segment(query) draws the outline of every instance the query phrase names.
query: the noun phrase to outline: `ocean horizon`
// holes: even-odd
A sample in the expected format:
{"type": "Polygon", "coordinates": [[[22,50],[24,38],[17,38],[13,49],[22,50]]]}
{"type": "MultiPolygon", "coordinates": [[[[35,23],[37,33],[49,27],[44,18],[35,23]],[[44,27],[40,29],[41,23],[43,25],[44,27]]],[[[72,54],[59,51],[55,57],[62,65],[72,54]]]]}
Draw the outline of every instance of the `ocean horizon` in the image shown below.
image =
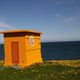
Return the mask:
{"type": "MultiPolygon", "coordinates": [[[[43,60],[79,60],[80,58],[80,41],[65,41],[63,42],[41,42],[41,52],[43,60]]],[[[4,44],[0,44],[0,59],[3,60],[4,60],[4,44]]]]}

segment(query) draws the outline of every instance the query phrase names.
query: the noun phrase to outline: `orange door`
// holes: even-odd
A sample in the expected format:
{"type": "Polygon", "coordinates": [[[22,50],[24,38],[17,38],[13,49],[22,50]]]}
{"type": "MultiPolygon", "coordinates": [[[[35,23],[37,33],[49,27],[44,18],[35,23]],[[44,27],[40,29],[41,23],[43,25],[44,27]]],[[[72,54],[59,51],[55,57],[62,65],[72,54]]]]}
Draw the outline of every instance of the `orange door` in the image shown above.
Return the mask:
{"type": "Polygon", "coordinates": [[[11,44],[12,56],[12,63],[15,64],[19,63],[19,53],[18,42],[12,42],[11,44]]]}

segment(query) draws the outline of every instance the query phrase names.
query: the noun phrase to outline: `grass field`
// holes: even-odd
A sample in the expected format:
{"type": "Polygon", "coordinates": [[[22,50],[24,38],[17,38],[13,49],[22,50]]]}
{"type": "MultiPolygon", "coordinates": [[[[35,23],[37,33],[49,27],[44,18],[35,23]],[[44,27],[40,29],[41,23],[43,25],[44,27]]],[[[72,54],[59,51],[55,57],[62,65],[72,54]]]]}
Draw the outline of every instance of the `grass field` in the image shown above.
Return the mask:
{"type": "Polygon", "coordinates": [[[80,60],[54,60],[56,61],[53,60],[51,61],[46,61],[42,64],[37,64],[33,65],[28,68],[22,69],[16,69],[8,67],[9,68],[2,67],[2,62],[0,62],[1,65],[0,70],[0,80],[80,80],[80,60]]]}

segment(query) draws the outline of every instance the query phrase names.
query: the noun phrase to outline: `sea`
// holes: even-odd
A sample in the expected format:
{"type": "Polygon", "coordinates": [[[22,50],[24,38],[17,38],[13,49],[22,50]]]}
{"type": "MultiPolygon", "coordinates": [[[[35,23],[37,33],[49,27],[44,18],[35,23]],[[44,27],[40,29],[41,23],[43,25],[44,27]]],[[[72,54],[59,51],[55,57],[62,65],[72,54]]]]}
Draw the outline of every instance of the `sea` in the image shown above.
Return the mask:
{"type": "MultiPolygon", "coordinates": [[[[41,55],[44,61],[45,60],[80,60],[80,41],[70,41],[66,42],[42,42],[41,45],[41,55]]],[[[0,59],[3,60],[4,60],[4,45],[2,44],[0,44],[0,59]]]]}

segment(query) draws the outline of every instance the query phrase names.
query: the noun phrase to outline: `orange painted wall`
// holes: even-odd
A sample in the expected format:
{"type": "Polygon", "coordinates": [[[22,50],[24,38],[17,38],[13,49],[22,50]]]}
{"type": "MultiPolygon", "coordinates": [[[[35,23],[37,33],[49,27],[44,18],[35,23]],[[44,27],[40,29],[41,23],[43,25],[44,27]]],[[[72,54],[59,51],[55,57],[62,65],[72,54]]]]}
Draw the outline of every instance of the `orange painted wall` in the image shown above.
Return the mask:
{"type": "Polygon", "coordinates": [[[25,37],[26,51],[26,58],[27,66],[28,66],[35,63],[42,63],[41,52],[41,48],[40,35],[34,35],[36,34],[33,35],[34,39],[34,45],[32,47],[29,42],[30,42],[30,35],[26,35],[25,37]]]}
{"type": "Polygon", "coordinates": [[[5,64],[3,65],[8,66],[15,65],[13,64],[12,63],[12,59],[11,46],[11,42],[18,42],[19,46],[19,64],[18,65],[22,66],[26,64],[26,56],[25,58],[26,54],[25,51],[26,53],[25,48],[25,40],[24,36],[19,36],[19,34],[16,38],[14,35],[16,34],[8,34],[8,37],[5,33],[4,35],[5,37],[4,38],[4,42],[5,46],[4,44],[5,54],[5,62],[4,60],[5,64]],[[11,36],[12,36],[12,37],[11,38],[11,36]]]}

